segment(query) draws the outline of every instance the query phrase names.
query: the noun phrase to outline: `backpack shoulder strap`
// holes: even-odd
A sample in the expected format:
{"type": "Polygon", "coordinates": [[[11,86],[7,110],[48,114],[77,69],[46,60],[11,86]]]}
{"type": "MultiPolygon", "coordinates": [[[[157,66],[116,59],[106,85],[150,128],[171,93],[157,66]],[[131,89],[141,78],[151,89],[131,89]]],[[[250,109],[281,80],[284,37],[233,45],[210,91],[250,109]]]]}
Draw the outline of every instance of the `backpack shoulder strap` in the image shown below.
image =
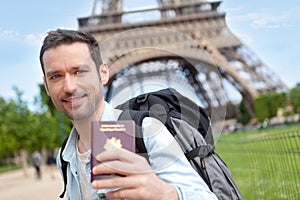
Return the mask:
{"type": "Polygon", "coordinates": [[[65,161],[62,156],[63,151],[65,148],[66,144],[68,140],[68,136],[67,139],[66,137],[64,141],[63,141],[61,149],[60,154],[61,168],[63,176],[64,184],[64,189],[62,193],[61,193],[59,197],[62,198],[64,197],[66,191],[67,179],[67,168],[68,162],[65,161]]]}
{"type": "Polygon", "coordinates": [[[150,113],[147,111],[126,110],[124,110],[120,115],[118,119],[119,120],[133,120],[135,123],[135,137],[136,149],[136,153],[137,153],[147,159],[148,163],[149,161],[149,159],[143,138],[142,125],[143,119],[150,116],[150,113]]]}

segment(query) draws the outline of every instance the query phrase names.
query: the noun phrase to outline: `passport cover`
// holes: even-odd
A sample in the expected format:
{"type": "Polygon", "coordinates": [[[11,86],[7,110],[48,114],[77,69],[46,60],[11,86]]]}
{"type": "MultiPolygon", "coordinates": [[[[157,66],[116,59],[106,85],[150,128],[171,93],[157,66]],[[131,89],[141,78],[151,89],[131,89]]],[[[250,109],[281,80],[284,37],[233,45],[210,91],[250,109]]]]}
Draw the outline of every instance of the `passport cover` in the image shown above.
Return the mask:
{"type": "MultiPolygon", "coordinates": [[[[134,120],[123,120],[121,121],[93,121],[91,131],[91,169],[97,165],[101,163],[96,160],[96,156],[102,152],[106,150],[111,150],[115,148],[123,148],[133,152],[135,152],[135,137],[134,120]]],[[[115,174],[107,174],[95,175],[91,172],[91,181],[95,180],[111,178],[118,176],[115,174]]]]}

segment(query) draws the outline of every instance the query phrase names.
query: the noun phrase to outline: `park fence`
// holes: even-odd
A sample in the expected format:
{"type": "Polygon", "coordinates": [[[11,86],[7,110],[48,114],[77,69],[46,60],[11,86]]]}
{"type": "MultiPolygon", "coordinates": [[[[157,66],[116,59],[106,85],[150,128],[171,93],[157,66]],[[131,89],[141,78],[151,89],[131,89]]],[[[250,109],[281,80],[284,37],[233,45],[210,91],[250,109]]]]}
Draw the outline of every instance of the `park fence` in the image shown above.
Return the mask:
{"type": "MultiPolygon", "coordinates": [[[[263,132],[256,134],[250,134],[246,136],[233,137],[229,140],[221,140],[217,142],[220,143],[220,148],[218,153],[225,156],[227,163],[232,171],[233,175],[246,199],[264,200],[271,199],[300,199],[300,130],[292,130],[294,131],[277,132],[273,133],[263,132]]],[[[217,145],[217,152],[218,150],[218,143],[217,145]]]]}

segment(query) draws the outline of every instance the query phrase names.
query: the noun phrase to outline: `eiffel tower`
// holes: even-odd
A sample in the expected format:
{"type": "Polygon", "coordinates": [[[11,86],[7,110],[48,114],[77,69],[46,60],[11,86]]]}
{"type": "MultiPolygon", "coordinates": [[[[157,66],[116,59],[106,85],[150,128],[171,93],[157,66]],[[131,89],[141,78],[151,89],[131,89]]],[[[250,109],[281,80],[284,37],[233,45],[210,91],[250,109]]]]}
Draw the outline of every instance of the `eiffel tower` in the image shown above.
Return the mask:
{"type": "Polygon", "coordinates": [[[124,10],[124,3],[120,0],[94,0],[91,16],[79,18],[79,29],[94,35],[101,45],[103,59],[110,67],[110,80],[105,91],[106,100],[118,103],[118,97],[124,96],[128,99],[129,97],[155,88],[171,86],[177,87],[184,93],[197,101],[209,110],[227,105],[229,101],[223,85],[228,84],[241,95],[249,111],[250,115],[254,116],[254,109],[253,100],[258,96],[267,92],[276,91],[286,91],[287,87],[265,64],[232,33],[227,26],[224,12],[219,11],[221,1],[190,0],[157,0],[155,6],[140,9],[124,10]]]}

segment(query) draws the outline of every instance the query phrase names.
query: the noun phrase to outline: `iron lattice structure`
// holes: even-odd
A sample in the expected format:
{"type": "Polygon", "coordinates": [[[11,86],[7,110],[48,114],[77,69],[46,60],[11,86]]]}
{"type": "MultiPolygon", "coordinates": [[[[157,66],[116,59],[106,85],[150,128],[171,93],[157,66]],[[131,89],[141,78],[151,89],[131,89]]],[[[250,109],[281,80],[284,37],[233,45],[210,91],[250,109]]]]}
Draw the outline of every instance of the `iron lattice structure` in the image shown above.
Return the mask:
{"type": "Polygon", "coordinates": [[[143,93],[147,88],[147,84],[157,82],[174,83],[188,90],[192,89],[199,101],[208,109],[214,107],[223,106],[229,103],[221,83],[227,82],[232,85],[241,95],[251,115],[254,116],[254,109],[253,100],[258,96],[267,92],[276,91],[284,91],[288,89],[282,81],[252,52],[230,31],[226,24],[225,13],[219,11],[220,1],[188,0],[157,0],[157,7],[126,11],[123,10],[123,2],[119,0],[95,0],[91,16],[78,19],[80,30],[93,34],[101,44],[103,60],[109,64],[111,73],[110,81],[106,89],[106,99],[112,100],[124,90],[128,96],[134,95],[138,87],[143,93]],[[147,16],[147,13],[157,17],[151,20],[147,19],[130,23],[125,18],[131,15],[147,16]],[[127,90],[130,85],[131,90],[127,90]]]}

